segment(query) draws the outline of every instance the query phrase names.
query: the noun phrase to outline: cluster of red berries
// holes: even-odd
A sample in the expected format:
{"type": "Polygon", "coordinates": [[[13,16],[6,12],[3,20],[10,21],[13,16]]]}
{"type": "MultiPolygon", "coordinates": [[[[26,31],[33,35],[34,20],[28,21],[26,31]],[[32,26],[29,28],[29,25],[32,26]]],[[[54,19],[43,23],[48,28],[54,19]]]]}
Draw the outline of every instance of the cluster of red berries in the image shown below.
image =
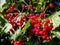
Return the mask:
{"type": "Polygon", "coordinates": [[[21,19],[16,20],[18,16],[18,12],[12,13],[14,14],[10,13],[8,12],[10,12],[14,9],[15,5],[14,2],[10,7],[10,8],[6,10],[7,14],[4,15],[4,18],[8,19],[8,21],[12,26],[10,29],[10,31],[13,31],[16,25],[21,26],[22,26],[22,24],[24,20],[25,17],[23,16],[22,15],[21,19]]]}
{"type": "Polygon", "coordinates": [[[15,4],[13,3],[8,10],[6,10],[7,13],[11,12],[14,8],[15,4]]]}
{"type": "MultiPolygon", "coordinates": [[[[40,14],[36,13],[38,14],[29,13],[31,14],[26,14],[26,15],[21,17],[20,19],[16,20],[15,19],[18,15],[18,13],[14,13],[12,14],[8,12],[11,12],[13,10],[15,5],[13,3],[7,11],[5,11],[9,14],[5,14],[4,17],[8,19],[10,24],[12,25],[12,28],[10,28],[10,31],[14,31],[12,30],[14,29],[16,25],[21,26],[22,26],[24,19],[29,19],[27,20],[31,19],[32,20],[30,24],[31,24],[31,28],[30,33],[35,35],[36,36],[41,36],[43,40],[50,40],[50,39],[49,35],[48,37],[50,30],[52,30],[53,26],[50,22],[50,20],[48,19],[41,21],[43,20],[38,20],[38,17],[44,17],[45,16],[45,12],[41,12],[40,14]]],[[[19,41],[16,41],[12,44],[16,45],[20,45],[18,44],[22,45],[20,43],[19,41]]],[[[53,8],[53,4],[52,3],[48,5],[50,6],[48,7],[53,8]]],[[[32,5],[28,5],[28,9],[32,9],[32,5]]],[[[26,7],[23,3],[22,8],[23,9],[27,8],[26,7]]]]}
{"type": "Polygon", "coordinates": [[[36,36],[42,36],[42,39],[45,40],[50,40],[50,37],[48,35],[50,30],[52,30],[53,26],[54,25],[50,24],[50,20],[48,19],[46,19],[43,23],[42,20],[38,20],[34,19],[36,20],[33,19],[31,23],[31,26],[32,28],[30,33],[32,33],[36,36]]]}
{"type": "MultiPolygon", "coordinates": [[[[25,9],[27,6],[23,4],[22,7],[22,9],[25,9]]],[[[28,5],[28,9],[32,9],[32,5],[28,5]]]]}
{"type": "Polygon", "coordinates": [[[42,15],[44,15],[42,12],[39,16],[39,14],[35,14],[35,15],[31,13],[32,14],[28,14],[24,15],[27,17],[25,18],[32,19],[31,24],[30,22],[31,26],[31,31],[30,29],[29,34],[34,34],[36,36],[42,36],[42,39],[45,40],[50,40],[50,39],[49,35],[48,37],[50,30],[52,30],[53,26],[53,24],[49,22],[51,21],[48,19],[41,21],[43,20],[38,20],[37,18],[42,15]]]}
{"type": "Polygon", "coordinates": [[[13,39],[11,43],[14,45],[22,45],[22,40],[14,41],[13,39]]]}
{"type": "Polygon", "coordinates": [[[22,24],[24,20],[25,17],[23,16],[22,15],[21,19],[15,20],[15,19],[18,15],[18,13],[14,13],[13,15],[11,14],[6,14],[3,16],[9,20],[8,22],[13,26],[10,28],[10,31],[14,31],[12,30],[14,29],[16,25],[21,26],[22,26],[22,24]]]}

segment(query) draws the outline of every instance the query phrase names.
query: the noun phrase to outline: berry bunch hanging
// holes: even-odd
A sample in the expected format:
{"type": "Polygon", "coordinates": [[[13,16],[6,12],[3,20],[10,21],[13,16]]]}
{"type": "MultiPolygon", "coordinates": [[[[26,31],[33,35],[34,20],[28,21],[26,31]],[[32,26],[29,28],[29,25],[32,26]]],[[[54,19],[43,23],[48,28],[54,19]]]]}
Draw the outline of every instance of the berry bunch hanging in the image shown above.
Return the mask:
{"type": "MultiPolygon", "coordinates": [[[[51,36],[50,35],[53,28],[53,24],[49,18],[47,18],[47,15],[49,16],[48,13],[49,13],[50,9],[52,10],[54,8],[54,4],[52,2],[50,3],[49,1],[46,2],[46,5],[43,4],[42,6],[42,4],[43,2],[42,3],[37,3],[38,5],[36,7],[34,5],[35,3],[33,3],[32,1],[29,3],[25,1],[23,1],[23,3],[20,5],[19,6],[16,6],[16,3],[12,3],[12,4],[11,3],[8,9],[6,9],[6,11],[5,11],[6,13],[4,14],[4,17],[7,20],[7,23],[9,23],[11,25],[9,29],[9,32],[13,33],[14,32],[15,33],[15,31],[17,31],[17,26],[19,30],[19,33],[18,36],[16,36],[16,40],[13,39],[11,39],[11,43],[12,45],[24,45],[24,41],[26,41],[28,43],[30,41],[31,37],[35,37],[38,38],[39,41],[43,42],[43,41],[50,41],[51,40],[51,36]],[[39,39],[41,39],[40,41],[39,39]],[[49,11],[46,10],[49,10],[49,11]],[[41,5],[39,6],[39,5],[41,5]],[[39,11],[39,10],[41,10],[39,11]],[[26,38],[24,39],[24,38],[26,38]],[[21,8],[21,9],[20,9],[21,8]],[[47,13],[48,12],[48,13],[47,13]],[[29,21],[30,21],[30,22],[29,21]],[[39,38],[38,37],[39,37],[39,38]]],[[[29,44],[28,45],[29,45],[29,44]]]]}

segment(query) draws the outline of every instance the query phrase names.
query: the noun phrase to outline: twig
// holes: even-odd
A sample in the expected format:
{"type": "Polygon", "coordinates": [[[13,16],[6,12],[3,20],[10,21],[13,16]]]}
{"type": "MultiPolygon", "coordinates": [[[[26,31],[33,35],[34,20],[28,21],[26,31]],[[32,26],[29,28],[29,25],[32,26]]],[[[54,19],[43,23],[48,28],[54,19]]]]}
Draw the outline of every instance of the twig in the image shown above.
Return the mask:
{"type": "Polygon", "coordinates": [[[13,9],[17,11],[20,13],[20,10],[16,8],[13,9]]]}
{"type": "Polygon", "coordinates": [[[27,5],[28,7],[28,4],[24,1],[26,0],[21,0],[27,5]]]}

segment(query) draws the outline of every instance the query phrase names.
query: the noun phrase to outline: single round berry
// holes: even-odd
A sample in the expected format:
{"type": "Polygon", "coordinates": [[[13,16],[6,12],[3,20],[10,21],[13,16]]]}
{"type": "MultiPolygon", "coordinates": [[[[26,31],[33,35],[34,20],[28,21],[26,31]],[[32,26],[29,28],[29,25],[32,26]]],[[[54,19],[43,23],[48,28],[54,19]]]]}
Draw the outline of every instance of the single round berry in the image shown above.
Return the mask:
{"type": "Polygon", "coordinates": [[[14,9],[15,4],[13,4],[15,3],[11,4],[11,8],[12,6],[14,9]]]}
{"type": "Polygon", "coordinates": [[[46,19],[45,22],[50,23],[50,20],[48,19],[46,19]]]}
{"type": "Polygon", "coordinates": [[[28,5],[28,8],[31,9],[32,9],[32,5],[28,5]]]}
{"type": "Polygon", "coordinates": [[[35,32],[35,36],[39,36],[39,33],[37,32],[35,32]]]}
{"type": "Polygon", "coordinates": [[[15,17],[19,15],[18,14],[16,11],[13,16],[15,17]]]}
{"type": "Polygon", "coordinates": [[[41,31],[40,30],[39,35],[43,35],[43,31],[41,31]]]}
{"type": "Polygon", "coordinates": [[[49,29],[50,30],[52,30],[53,26],[54,25],[50,24],[49,29]]]}
{"type": "Polygon", "coordinates": [[[26,7],[23,3],[22,8],[23,9],[27,8],[26,7]]]}
{"type": "Polygon", "coordinates": [[[10,22],[13,18],[11,15],[9,18],[9,20],[10,22]]]}
{"type": "Polygon", "coordinates": [[[50,3],[49,6],[51,8],[55,7],[54,6],[53,3],[50,3]]]}
{"type": "Polygon", "coordinates": [[[39,15],[38,13],[34,15],[36,15],[37,18],[39,15]]]}
{"type": "Polygon", "coordinates": [[[11,9],[10,8],[6,10],[7,13],[11,12],[11,9]]]}
{"type": "Polygon", "coordinates": [[[40,15],[42,17],[46,16],[45,15],[45,12],[41,12],[40,15]]]}
{"type": "Polygon", "coordinates": [[[46,39],[48,41],[50,41],[50,37],[48,35],[46,39]]]}
{"type": "Polygon", "coordinates": [[[46,40],[47,36],[42,36],[42,39],[45,40],[46,40]]]}
{"type": "Polygon", "coordinates": [[[46,31],[48,30],[45,28],[43,28],[43,32],[46,31]]]}
{"type": "Polygon", "coordinates": [[[44,27],[49,25],[48,24],[47,22],[44,22],[44,27]]]}

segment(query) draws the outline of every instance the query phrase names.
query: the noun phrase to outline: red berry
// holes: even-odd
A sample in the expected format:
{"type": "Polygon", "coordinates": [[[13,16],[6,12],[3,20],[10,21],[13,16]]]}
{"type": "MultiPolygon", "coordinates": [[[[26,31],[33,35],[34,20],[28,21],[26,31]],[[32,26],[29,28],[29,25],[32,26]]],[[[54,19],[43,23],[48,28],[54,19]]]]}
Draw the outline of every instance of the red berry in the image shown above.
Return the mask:
{"type": "Polygon", "coordinates": [[[11,4],[11,8],[12,6],[14,9],[15,4],[13,4],[15,3],[11,4]]]}
{"type": "Polygon", "coordinates": [[[7,14],[7,18],[10,18],[11,14],[7,14]]]}
{"type": "Polygon", "coordinates": [[[48,24],[47,22],[44,22],[44,27],[49,25],[48,24]]]}
{"type": "Polygon", "coordinates": [[[43,31],[40,31],[39,34],[42,35],[43,33],[43,31]]]}
{"type": "Polygon", "coordinates": [[[4,18],[7,18],[7,15],[5,13],[4,18]]]}
{"type": "Polygon", "coordinates": [[[26,18],[29,18],[29,14],[25,14],[26,18]]]}
{"type": "Polygon", "coordinates": [[[49,6],[51,8],[55,7],[54,6],[53,3],[50,3],[49,6]]]}
{"type": "Polygon", "coordinates": [[[46,19],[45,22],[50,23],[50,20],[48,19],[46,19]]]}
{"type": "Polygon", "coordinates": [[[39,15],[38,13],[34,15],[36,15],[37,18],[39,15]]]}
{"type": "Polygon", "coordinates": [[[36,28],[40,28],[41,26],[41,24],[37,23],[39,24],[35,24],[34,27],[36,28]]]}
{"type": "Polygon", "coordinates": [[[49,33],[47,31],[43,31],[43,34],[46,35],[49,33]]]}
{"type": "Polygon", "coordinates": [[[28,8],[31,9],[32,9],[32,5],[28,5],[28,8]]]}
{"type": "Polygon", "coordinates": [[[42,36],[42,39],[45,40],[46,40],[47,36],[42,36]]]}
{"type": "Polygon", "coordinates": [[[30,13],[29,16],[30,17],[31,17],[35,14],[30,13]]]}
{"type": "Polygon", "coordinates": [[[30,24],[33,25],[36,23],[36,20],[32,20],[30,24]]]}
{"type": "Polygon", "coordinates": [[[11,12],[11,9],[10,8],[6,10],[7,13],[11,12]]]}
{"type": "Polygon", "coordinates": [[[39,33],[37,32],[35,32],[35,36],[39,36],[39,33]]]}
{"type": "Polygon", "coordinates": [[[38,23],[42,23],[42,20],[38,20],[38,23]]]}
{"type": "Polygon", "coordinates": [[[50,41],[50,37],[48,35],[46,39],[48,41],[50,41]]]}
{"type": "Polygon", "coordinates": [[[36,16],[29,17],[33,20],[37,19],[36,18],[36,16]]]}
{"type": "Polygon", "coordinates": [[[54,25],[50,24],[49,29],[50,30],[52,30],[53,26],[54,25]]]}
{"type": "Polygon", "coordinates": [[[18,16],[18,13],[14,13],[14,17],[18,16]]]}
{"type": "Polygon", "coordinates": [[[40,15],[42,17],[46,16],[45,15],[45,12],[41,12],[40,15]]]}
{"type": "Polygon", "coordinates": [[[43,28],[43,31],[47,31],[47,29],[45,28],[43,28]]]}
{"type": "Polygon", "coordinates": [[[23,3],[22,8],[23,9],[27,8],[26,7],[23,3]]]}
{"type": "Polygon", "coordinates": [[[9,20],[10,22],[13,18],[11,15],[9,18],[9,20]]]}
{"type": "Polygon", "coordinates": [[[23,21],[25,17],[26,16],[22,16],[21,19],[23,21]]]}

